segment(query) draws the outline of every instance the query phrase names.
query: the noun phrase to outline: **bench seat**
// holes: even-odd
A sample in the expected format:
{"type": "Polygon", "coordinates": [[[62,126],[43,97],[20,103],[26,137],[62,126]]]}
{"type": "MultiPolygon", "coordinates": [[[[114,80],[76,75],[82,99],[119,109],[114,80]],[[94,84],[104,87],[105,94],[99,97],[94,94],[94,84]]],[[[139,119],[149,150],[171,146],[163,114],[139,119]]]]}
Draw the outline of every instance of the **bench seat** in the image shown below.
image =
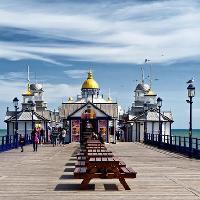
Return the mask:
{"type": "MultiPolygon", "coordinates": [[[[121,167],[120,172],[120,176],[124,178],[136,178],[136,176],[137,172],[136,172],[131,168],[121,167]]],[[[87,172],[87,168],[85,167],[76,167],[74,171],[74,178],[80,179],[84,179],[87,174],[88,174],[87,172]]],[[[93,174],[93,178],[94,178],[111,179],[116,178],[118,177],[115,177],[114,173],[110,173],[110,172],[106,174],[107,175],[101,173],[97,173],[93,174]]]]}
{"type": "Polygon", "coordinates": [[[78,161],[75,163],[75,167],[84,167],[85,165],[85,161],[78,161]]]}
{"type": "Polygon", "coordinates": [[[76,159],[79,161],[85,161],[86,160],[86,156],[80,156],[76,159]]]}

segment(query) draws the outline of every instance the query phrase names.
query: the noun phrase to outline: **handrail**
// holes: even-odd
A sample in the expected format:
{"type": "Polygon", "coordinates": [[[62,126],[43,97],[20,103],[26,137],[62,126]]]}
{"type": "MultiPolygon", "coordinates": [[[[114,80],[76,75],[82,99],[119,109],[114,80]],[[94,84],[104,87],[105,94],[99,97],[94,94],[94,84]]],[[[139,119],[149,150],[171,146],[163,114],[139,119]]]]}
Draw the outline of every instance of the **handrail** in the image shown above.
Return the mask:
{"type": "MultiPolygon", "coordinates": [[[[5,151],[16,148],[20,147],[19,146],[19,135],[7,135],[3,136],[0,136],[0,152],[5,151]]],[[[25,145],[26,145],[30,144],[32,140],[31,141],[31,136],[27,134],[25,134],[25,145]]]]}
{"type": "Polygon", "coordinates": [[[166,149],[172,151],[174,151],[191,156],[196,158],[200,158],[200,138],[192,138],[191,143],[192,141],[192,149],[188,148],[190,147],[189,145],[190,137],[171,135],[162,135],[162,139],[160,143],[159,140],[159,134],[144,133],[144,143],[156,146],[160,148],[166,149]]]}

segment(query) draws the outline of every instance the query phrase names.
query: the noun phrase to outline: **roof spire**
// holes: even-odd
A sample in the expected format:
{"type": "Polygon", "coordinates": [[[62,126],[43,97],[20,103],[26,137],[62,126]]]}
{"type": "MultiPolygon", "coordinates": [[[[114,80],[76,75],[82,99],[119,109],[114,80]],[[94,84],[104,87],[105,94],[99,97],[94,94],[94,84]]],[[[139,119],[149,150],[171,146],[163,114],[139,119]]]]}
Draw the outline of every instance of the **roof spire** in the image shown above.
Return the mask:
{"type": "Polygon", "coordinates": [[[143,66],[141,66],[142,78],[142,84],[144,84],[144,70],[143,66]]]}
{"type": "Polygon", "coordinates": [[[27,89],[25,93],[23,93],[23,95],[28,96],[32,96],[32,93],[30,89],[30,78],[29,65],[27,65],[27,89]]]}
{"type": "Polygon", "coordinates": [[[31,93],[30,88],[30,76],[29,65],[27,65],[27,92],[30,93],[31,93]]]}
{"type": "Polygon", "coordinates": [[[151,90],[152,84],[152,68],[150,63],[149,70],[150,70],[149,73],[149,84],[151,90]]]}
{"type": "Polygon", "coordinates": [[[109,90],[108,96],[110,97],[110,87],[109,90]]]}

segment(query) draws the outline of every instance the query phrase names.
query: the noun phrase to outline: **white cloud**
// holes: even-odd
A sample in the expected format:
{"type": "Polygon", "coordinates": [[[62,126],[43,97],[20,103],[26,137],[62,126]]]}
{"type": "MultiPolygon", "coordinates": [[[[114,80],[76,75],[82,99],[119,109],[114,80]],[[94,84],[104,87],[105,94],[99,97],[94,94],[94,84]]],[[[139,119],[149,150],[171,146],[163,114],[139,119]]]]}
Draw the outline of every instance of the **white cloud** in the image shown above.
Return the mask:
{"type": "Polygon", "coordinates": [[[26,72],[8,72],[10,73],[1,74],[0,76],[0,80],[8,80],[13,81],[14,80],[15,81],[19,79],[26,79],[24,78],[28,76],[24,73],[26,72]]]}
{"type": "Polygon", "coordinates": [[[72,96],[73,98],[74,94],[76,94],[80,93],[80,85],[76,85],[62,84],[52,84],[48,83],[44,85],[44,97],[45,101],[49,102],[50,103],[54,103],[56,102],[59,107],[58,102],[61,102],[63,100],[65,102],[67,101],[67,97],[72,96]]]}
{"type": "MultiPolygon", "coordinates": [[[[79,85],[59,84],[53,84],[48,83],[44,84],[44,100],[50,104],[52,103],[57,105],[59,107],[58,102],[61,102],[62,99],[66,101],[68,96],[74,96],[74,94],[76,94],[80,93],[80,87],[79,85]]],[[[22,93],[26,91],[26,84],[23,82],[18,81],[18,82],[11,81],[7,80],[0,80],[1,89],[0,92],[0,102],[8,103],[8,104],[12,103],[13,98],[17,96],[21,103],[22,101],[22,93]]]]}
{"type": "Polygon", "coordinates": [[[21,99],[21,94],[26,90],[26,86],[25,83],[19,81],[17,82],[2,80],[0,80],[1,89],[0,90],[0,101],[3,102],[8,102],[8,103],[12,102],[12,101],[14,97],[19,97],[17,98],[21,99]]]}
{"type": "Polygon", "coordinates": [[[64,71],[65,74],[72,78],[77,79],[85,77],[88,71],[89,70],[76,69],[74,70],[68,70],[64,71]]]}
{"type": "Polygon", "coordinates": [[[55,56],[70,57],[76,60],[80,60],[104,62],[141,63],[148,56],[153,62],[163,62],[192,57],[199,56],[200,49],[199,4],[194,0],[190,2],[186,1],[166,1],[143,3],[130,2],[117,4],[107,3],[95,3],[91,4],[83,3],[68,3],[60,5],[55,4],[51,4],[47,7],[43,4],[35,3],[29,4],[12,4],[6,5],[0,7],[0,25],[8,27],[21,28],[30,31],[34,35],[59,39],[65,39],[69,38],[83,42],[82,44],[76,43],[52,43],[46,44],[41,41],[36,43],[2,42],[1,45],[0,57],[12,60],[27,59],[35,59],[58,64],[62,64],[51,58],[55,56]],[[161,54],[166,55],[161,57],[161,54]]]}

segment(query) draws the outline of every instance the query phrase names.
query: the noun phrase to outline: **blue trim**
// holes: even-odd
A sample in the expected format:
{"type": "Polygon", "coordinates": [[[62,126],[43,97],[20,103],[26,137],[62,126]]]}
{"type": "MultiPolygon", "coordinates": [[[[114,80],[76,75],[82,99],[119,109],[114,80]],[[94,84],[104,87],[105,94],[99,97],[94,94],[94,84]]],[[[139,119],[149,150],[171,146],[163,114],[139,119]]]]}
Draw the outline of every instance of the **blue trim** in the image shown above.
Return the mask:
{"type": "Polygon", "coordinates": [[[166,135],[162,135],[162,138],[163,136],[165,140],[161,140],[163,141],[159,142],[159,134],[154,134],[146,133],[144,143],[150,145],[155,146],[159,148],[180,153],[186,155],[190,157],[194,157],[195,158],[200,159],[200,139],[196,138],[192,138],[192,152],[189,146],[190,138],[188,137],[174,136],[166,135]]]}
{"type": "MultiPolygon", "coordinates": [[[[19,146],[18,136],[14,135],[7,135],[5,136],[0,136],[0,152],[6,151],[16,148],[20,147],[19,146]]],[[[25,140],[25,145],[30,144],[31,140],[31,138],[29,135],[26,140],[26,137],[25,140]]]]}

